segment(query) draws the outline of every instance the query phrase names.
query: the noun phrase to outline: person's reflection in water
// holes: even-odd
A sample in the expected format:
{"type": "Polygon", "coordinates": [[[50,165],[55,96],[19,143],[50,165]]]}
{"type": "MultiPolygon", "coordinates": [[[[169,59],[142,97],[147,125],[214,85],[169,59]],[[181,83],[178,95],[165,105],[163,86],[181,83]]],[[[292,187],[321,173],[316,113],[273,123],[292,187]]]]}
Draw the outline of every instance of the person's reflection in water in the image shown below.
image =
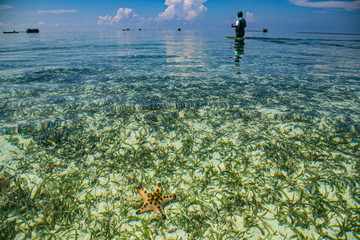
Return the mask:
{"type": "MultiPolygon", "coordinates": [[[[235,58],[235,66],[239,68],[240,68],[240,61],[241,57],[244,53],[244,47],[245,43],[244,40],[235,40],[234,51],[235,55],[234,60],[235,58]]],[[[240,70],[239,72],[238,70],[237,74],[241,74],[240,70]]]]}

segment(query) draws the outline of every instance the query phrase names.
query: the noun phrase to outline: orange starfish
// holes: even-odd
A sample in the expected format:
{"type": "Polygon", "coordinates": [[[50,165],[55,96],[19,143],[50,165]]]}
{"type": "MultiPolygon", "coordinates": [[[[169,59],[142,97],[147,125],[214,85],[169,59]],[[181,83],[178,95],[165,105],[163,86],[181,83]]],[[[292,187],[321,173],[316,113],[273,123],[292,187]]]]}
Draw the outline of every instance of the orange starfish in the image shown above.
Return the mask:
{"type": "Polygon", "coordinates": [[[146,192],[141,186],[137,188],[138,193],[142,196],[143,200],[143,204],[141,208],[135,212],[138,214],[148,211],[153,211],[156,213],[160,214],[161,217],[165,219],[167,217],[166,216],[163,209],[166,204],[170,201],[175,199],[177,197],[174,195],[161,196],[162,188],[161,184],[159,183],[155,186],[155,191],[152,193],[146,193],[146,192]]]}

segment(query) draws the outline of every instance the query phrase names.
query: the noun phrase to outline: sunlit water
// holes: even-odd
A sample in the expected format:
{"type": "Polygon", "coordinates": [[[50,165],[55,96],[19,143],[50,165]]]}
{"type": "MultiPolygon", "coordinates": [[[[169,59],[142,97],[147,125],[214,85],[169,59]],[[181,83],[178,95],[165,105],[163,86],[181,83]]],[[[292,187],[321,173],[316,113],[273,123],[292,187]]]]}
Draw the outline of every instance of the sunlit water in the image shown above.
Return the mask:
{"type": "Polygon", "coordinates": [[[94,236],[104,237],[115,236],[132,237],[139,234],[144,237],[179,236],[186,238],[205,236],[246,237],[256,239],[267,236],[275,238],[321,237],[359,237],[359,204],[360,63],[360,36],[350,36],[248,32],[244,43],[224,37],[233,33],[183,31],[134,30],[72,33],[9,34],[0,36],[0,128],[2,140],[18,147],[14,154],[3,158],[2,171],[15,176],[13,187],[1,203],[6,212],[1,219],[4,236],[33,237],[49,236],[62,225],[67,230],[57,232],[58,236],[71,237],[76,230],[84,239],[94,236]],[[170,222],[150,222],[150,215],[134,215],[140,199],[135,190],[140,183],[150,190],[158,182],[164,182],[166,193],[177,192],[180,199],[166,210],[170,222]],[[77,200],[61,207],[65,213],[55,217],[48,212],[58,211],[51,199],[62,195],[65,200],[71,198],[77,200]],[[30,201],[34,206],[21,212],[14,204],[16,191],[21,192],[25,202],[30,201]],[[86,205],[82,196],[84,191],[99,196],[90,199],[91,205],[86,205]],[[25,214],[27,221],[39,222],[30,226],[18,219],[25,214]],[[146,234],[139,229],[144,226],[143,218],[151,229],[146,234]],[[67,186],[76,185],[74,192],[65,194],[67,186]],[[66,211],[75,203],[76,212],[69,215],[66,211]],[[33,185],[44,187],[34,194],[33,185]],[[101,187],[101,194],[90,192],[101,187]],[[114,227],[105,231],[103,224],[114,227]],[[345,229],[341,228],[342,223],[347,224],[345,229]],[[112,212],[105,216],[103,211],[112,212]],[[265,221],[260,216],[268,216],[265,221]]]}
{"type": "MultiPolygon", "coordinates": [[[[1,35],[1,79],[1,125],[14,124],[22,120],[42,120],[40,116],[23,116],[16,113],[22,104],[39,105],[31,111],[49,110],[49,104],[60,106],[98,102],[108,102],[116,105],[129,104],[162,103],[190,101],[217,104],[227,103],[240,105],[247,108],[263,107],[277,109],[287,112],[340,115],[355,118],[359,109],[359,55],[360,41],[357,36],[340,36],[293,34],[289,36],[285,34],[274,37],[270,34],[254,33],[250,32],[244,44],[238,44],[230,39],[225,39],[223,33],[209,33],[162,31],[138,31],[120,32],[69,33],[53,33],[6,35],[1,35]]],[[[64,116],[52,111],[53,117],[66,118],[72,116],[64,116]]]]}
{"type": "MultiPolygon", "coordinates": [[[[233,40],[224,38],[224,34],[188,32],[158,31],[138,31],[120,32],[70,33],[53,33],[6,35],[1,35],[1,79],[1,125],[14,124],[22,120],[43,120],[38,116],[19,116],[16,112],[22,104],[38,105],[31,110],[49,110],[48,104],[59,106],[97,102],[107,102],[115,105],[191,101],[218,104],[226,103],[239,104],[248,108],[264,107],[278,109],[288,112],[319,114],[331,114],[357,118],[359,107],[359,56],[360,40],[354,36],[337,36],[294,34],[290,36],[274,37],[270,34],[250,33],[244,44],[236,45],[233,40]]],[[[65,118],[60,114],[52,111],[53,117],[65,118]]]]}

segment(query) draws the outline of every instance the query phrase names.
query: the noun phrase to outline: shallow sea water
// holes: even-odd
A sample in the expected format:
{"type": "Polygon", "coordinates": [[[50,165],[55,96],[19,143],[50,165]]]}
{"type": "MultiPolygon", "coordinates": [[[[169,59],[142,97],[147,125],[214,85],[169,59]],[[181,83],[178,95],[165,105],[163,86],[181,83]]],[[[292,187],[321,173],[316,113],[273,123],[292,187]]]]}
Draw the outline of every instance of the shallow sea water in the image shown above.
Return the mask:
{"type": "Polygon", "coordinates": [[[33,239],[290,239],[360,239],[360,174],[360,36],[248,32],[244,43],[224,38],[228,33],[184,31],[133,30],[71,33],[9,34],[0,36],[0,210],[0,238],[33,239]],[[135,211],[142,206],[142,197],[136,192],[139,186],[152,192],[158,182],[162,184],[164,195],[176,194],[176,200],[169,202],[164,209],[167,219],[161,219],[154,211],[137,215],[135,211]]]}

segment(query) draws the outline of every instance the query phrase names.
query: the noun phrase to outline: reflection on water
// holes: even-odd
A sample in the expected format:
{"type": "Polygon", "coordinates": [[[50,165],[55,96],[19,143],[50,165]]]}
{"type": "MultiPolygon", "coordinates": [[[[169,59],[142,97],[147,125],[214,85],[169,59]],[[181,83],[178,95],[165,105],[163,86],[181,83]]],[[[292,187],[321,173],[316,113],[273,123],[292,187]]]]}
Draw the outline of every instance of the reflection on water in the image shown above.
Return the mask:
{"type": "Polygon", "coordinates": [[[238,70],[237,74],[241,74],[240,69],[240,60],[242,56],[243,54],[244,56],[244,52],[245,42],[242,40],[235,40],[234,50],[235,56],[234,58],[235,64],[236,67],[239,68],[239,72],[238,70]]]}
{"type": "Polygon", "coordinates": [[[198,36],[191,32],[189,33],[181,33],[169,34],[165,36],[166,63],[171,67],[172,67],[172,71],[167,74],[175,76],[193,76],[195,72],[201,75],[201,68],[205,66],[204,59],[208,58],[206,51],[203,51],[203,43],[201,38],[196,37],[198,36]],[[190,68],[193,71],[189,71],[190,68]]]}

